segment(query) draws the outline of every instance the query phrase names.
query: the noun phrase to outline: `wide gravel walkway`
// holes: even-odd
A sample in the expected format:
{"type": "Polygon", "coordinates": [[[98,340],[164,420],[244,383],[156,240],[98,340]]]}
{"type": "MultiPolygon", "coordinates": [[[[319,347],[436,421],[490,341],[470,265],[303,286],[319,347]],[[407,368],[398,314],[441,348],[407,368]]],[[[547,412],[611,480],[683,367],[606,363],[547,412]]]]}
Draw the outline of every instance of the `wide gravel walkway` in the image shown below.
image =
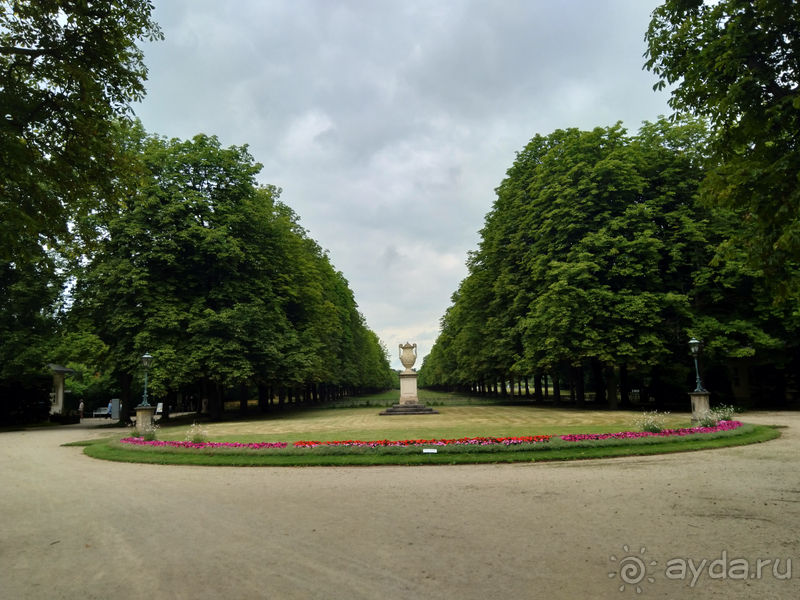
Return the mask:
{"type": "MultiPolygon", "coordinates": [[[[89,459],[79,447],[60,447],[63,443],[108,433],[83,425],[0,433],[0,599],[185,599],[189,600],[286,599],[683,598],[800,598],[800,414],[759,412],[746,414],[744,421],[788,426],[779,440],[753,446],[665,456],[541,464],[341,468],[213,468],[124,464],[89,459]],[[686,580],[666,578],[666,563],[674,558],[687,560],[686,580]],[[710,578],[708,564],[724,556],[726,578],[710,578]],[[776,579],[772,566],[780,558],[778,576],[786,574],[786,558],[793,560],[791,578],[776,579]],[[636,585],[635,560],[640,557],[647,573],[636,585]],[[746,559],[749,571],[737,570],[734,559],[746,559]],[[629,565],[625,583],[617,567],[629,565]],[[757,560],[771,561],[757,574],[757,560]],[[697,573],[693,586],[689,558],[697,573]]],[[[721,561],[711,572],[723,573],[721,561]]]]}

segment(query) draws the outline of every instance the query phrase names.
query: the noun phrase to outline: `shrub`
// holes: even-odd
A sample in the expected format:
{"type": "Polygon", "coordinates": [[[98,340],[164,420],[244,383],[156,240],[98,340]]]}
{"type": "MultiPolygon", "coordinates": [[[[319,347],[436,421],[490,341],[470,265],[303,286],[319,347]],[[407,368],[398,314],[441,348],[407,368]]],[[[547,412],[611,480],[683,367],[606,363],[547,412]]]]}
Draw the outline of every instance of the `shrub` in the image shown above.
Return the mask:
{"type": "Polygon", "coordinates": [[[136,435],[146,441],[153,441],[157,440],[158,434],[160,430],[160,426],[155,423],[152,423],[141,428],[139,428],[137,424],[136,435]]]}
{"type": "Polygon", "coordinates": [[[208,431],[204,429],[195,421],[190,427],[185,438],[185,441],[195,443],[205,443],[208,439],[208,431]]]}
{"type": "Polygon", "coordinates": [[[725,405],[721,405],[708,411],[702,411],[698,416],[698,425],[702,427],[712,427],[717,425],[721,421],[732,421],[736,410],[733,406],[725,405]]]}
{"type": "Polygon", "coordinates": [[[733,420],[734,414],[736,413],[736,409],[732,406],[722,404],[715,408],[711,411],[718,421],[724,420],[725,421],[729,421],[733,420]]]}
{"type": "Polygon", "coordinates": [[[29,377],[25,381],[15,382],[3,382],[0,386],[0,425],[5,426],[22,425],[41,422],[49,419],[51,405],[50,394],[53,384],[52,376],[44,376],[29,377]]]}
{"type": "Polygon", "coordinates": [[[717,425],[718,421],[717,417],[713,411],[700,411],[697,416],[697,426],[702,427],[713,427],[717,425]]]}
{"type": "Polygon", "coordinates": [[[634,421],[634,426],[640,431],[654,433],[658,433],[665,429],[666,423],[666,415],[670,413],[658,413],[658,411],[644,412],[642,416],[634,421]]]}

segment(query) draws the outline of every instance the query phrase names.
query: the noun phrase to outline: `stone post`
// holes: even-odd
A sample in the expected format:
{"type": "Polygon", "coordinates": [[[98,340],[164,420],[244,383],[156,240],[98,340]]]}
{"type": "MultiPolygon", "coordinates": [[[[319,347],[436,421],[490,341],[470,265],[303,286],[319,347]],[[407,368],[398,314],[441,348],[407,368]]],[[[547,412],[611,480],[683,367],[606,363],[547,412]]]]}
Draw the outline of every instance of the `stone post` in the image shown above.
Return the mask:
{"type": "Polygon", "coordinates": [[[410,373],[402,373],[399,375],[400,381],[400,387],[401,391],[400,396],[400,405],[413,404],[418,404],[417,387],[417,373],[412,372],[410,373]]]}
{"type": "Polygon", "coordinates": [[[710,396],[709,392],[705,391],[700,392],[696,391],[689,393],[691,399],[692,413],[692,420],[691,418],[692,425],[696,425],[710,410],[710,404],[709,400],[710,396]]]}
{"type": "Polygon", "coordinates": [[[143,433],[147,429],[151,427],[153,423],[153,418],[156,410],[156,406],[135,406],[136,414],[136,428],[139,433],[143,433]]]}

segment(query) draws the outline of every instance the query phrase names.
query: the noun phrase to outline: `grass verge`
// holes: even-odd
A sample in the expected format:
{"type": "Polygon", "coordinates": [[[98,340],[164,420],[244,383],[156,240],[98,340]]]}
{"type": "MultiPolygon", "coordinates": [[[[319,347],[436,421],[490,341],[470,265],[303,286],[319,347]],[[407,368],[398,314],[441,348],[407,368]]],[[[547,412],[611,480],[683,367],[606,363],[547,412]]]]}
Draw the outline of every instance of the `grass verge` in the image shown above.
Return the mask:
{"type": "Polygon", "coordinates": [[[209,466],[347,466],[500,463],[557,461],[646,455],[703,450],[764,442],[780,436],[780,432],[771,427],[746,425],[736,430],[711,434],[699,434],[689,437],[661,438],[643,438],[635,440],[607,440],[587,442],[554,442],[506,447],[456,446],[439,447],[437,454],[422,454],[422,448],[332,448],[268,450],[260,451],[234,449],[190,450],[175,448],[153,448],[128,446],[112,439],[90,440],[69,444],[85,446],[84,453],[93,458],[123,462],[209,466]]]}
{"type": "Polygon", "coordinates": [[[108,442],[111,440],[108,438],[100,438],[96,439],[84,440],[62,444],[63,447],[83,447],[92,445],[100,443],[108,442]]]}

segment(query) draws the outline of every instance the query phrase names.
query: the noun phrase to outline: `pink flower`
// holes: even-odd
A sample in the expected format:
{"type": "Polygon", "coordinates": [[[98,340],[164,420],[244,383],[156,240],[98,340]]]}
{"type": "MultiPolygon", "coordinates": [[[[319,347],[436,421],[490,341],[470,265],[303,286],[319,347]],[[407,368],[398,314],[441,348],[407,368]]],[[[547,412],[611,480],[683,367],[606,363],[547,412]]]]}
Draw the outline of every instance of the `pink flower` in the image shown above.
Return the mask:
{"type": "Polygon", "coordinates": [[[216,448],[241,448],[254,449],[285,448],[288,444],[285,442],[279,442],[271,443],[267,442],[255,443],[221,442],[207,442],[197,443],[189,441],[146,441],[141,438],[133,437],[120,439],[120,443],[125,443],[143,446],[166,447],[164,446],[195,449],[216,448]]]}

